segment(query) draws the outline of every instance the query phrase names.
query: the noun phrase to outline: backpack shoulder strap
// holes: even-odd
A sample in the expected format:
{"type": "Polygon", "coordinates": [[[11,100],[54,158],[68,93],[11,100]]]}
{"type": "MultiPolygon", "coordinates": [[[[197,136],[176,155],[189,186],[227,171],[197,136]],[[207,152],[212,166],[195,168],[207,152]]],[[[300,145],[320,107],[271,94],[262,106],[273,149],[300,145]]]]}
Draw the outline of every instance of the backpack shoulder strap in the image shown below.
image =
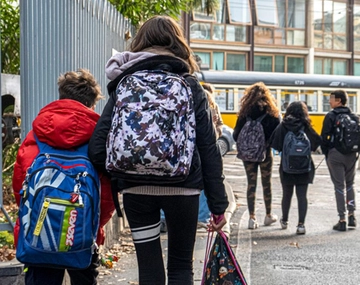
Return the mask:
{"type": "Polygon", "coordinates": [[[267,113],[266,113],[262,115],[256,119],[256,121],[261,122],[262,122],[262,121],[267,115],[267,113]]]}
{"type": "Polygon", "coordinates": [[[45,143],[41,142],[38,138],[34,132],[33,131],[33,135],[40,151],[40,152],[44,152],[49,151],[54,149],[54,148],[45,143]]]}

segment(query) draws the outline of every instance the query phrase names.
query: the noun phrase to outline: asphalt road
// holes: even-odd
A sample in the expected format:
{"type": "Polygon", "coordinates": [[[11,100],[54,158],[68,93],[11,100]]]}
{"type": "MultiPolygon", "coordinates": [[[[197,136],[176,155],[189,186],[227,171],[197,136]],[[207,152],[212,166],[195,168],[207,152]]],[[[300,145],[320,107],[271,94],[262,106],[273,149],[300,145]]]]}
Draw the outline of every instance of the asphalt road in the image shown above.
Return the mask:
{"type": "MultiPolygon", "coordinates": [[[[309,186],[308,195],[309,206],[306,221],[306,235],[300,236],[295,234],[298,214],[297,209],[297,201],[294,195],[290,212],[288,229],[282,231],[279,222],[267,227],[262,225],[265,214],[260,178],[258,182],[256,202],[257,216],[261,226],[255,230],[247,230],[248,214],[246,202],[246,178],[242,163],[234,154],[229,154],[224,157],[224,171],[227,181],[232,188],[235,195],[237,206],[230,221],[231,230],[230,241],[241,267],[249,284],[254,285],[338,284],[355,285],[360,285],[360,229],[339,232],[332,230],[332,226],[338,221],[334,192],[325,161],[317,169],[314,183],[309,186]]],[[[102,269],[99,279],[99,284],[138,284],[136,258],[134,253],[130,251],[120,257],[119,262],[110,270],[102,269]]],[[[195,283],[200,285],[207,234],[203,232],[198,232],[194,256],[194,275],[195,283]]],[[[282,192],[278,174],[279,156],[275,156],[272,180],[273,198],[273,212],[281,217],[281,200],[282,192]]],[[[356,180],[357,198],[359,197],[360,182],[359,171],[357,170],[356,180]]],[[[323,155],[314,155],[314,161],[316,166],[321,162],[323,155]]],[[[164,255],[166,259],[166,233],[162,237],[164,255]]]]}

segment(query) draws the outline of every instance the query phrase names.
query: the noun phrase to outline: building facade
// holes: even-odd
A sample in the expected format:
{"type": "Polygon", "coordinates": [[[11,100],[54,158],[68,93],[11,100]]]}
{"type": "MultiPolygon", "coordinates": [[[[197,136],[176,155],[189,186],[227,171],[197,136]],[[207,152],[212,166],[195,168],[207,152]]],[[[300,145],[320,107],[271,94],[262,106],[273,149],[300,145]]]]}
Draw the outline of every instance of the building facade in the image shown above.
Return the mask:
{"type": "Polygon", "coordinates": [[[360,0],[219,0],[219,9],[210,15],[200,10],[193,11],[191,15],[189,33],[190,44],[195,54],[200,57],[202,68],[208,68],[212,70],[231,70],[323,74],[348,75],[360,75],[360,0]]]}

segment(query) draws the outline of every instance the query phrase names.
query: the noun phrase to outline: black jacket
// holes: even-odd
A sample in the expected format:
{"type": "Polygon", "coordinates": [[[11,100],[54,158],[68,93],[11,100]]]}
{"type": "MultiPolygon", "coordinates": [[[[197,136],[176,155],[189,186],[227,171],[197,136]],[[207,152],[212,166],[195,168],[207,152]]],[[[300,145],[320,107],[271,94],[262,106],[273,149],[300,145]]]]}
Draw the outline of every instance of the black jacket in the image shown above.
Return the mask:
{"type": "MultiPolygon", "coordinates": [[[[278,117],[274,117],[268,114],[268,115],[264,117],[261,123],[263,127],[265,136],[266,143],[268,141],[276,127],[279,125],[280,121],[280,114],[278,117]]],[[[235,128],[234,127],[233,137],[236,142],[238,137],[240,133],[246,122],[246,117],[238,117],[235,128]]],[[[266,110],[264,110],[260,111],[258,106],[254,104],[254,106],[249,117],[252,119],[256,119],[266,113],[266,110]]]]}
{"type": "MultiPolygon", "coordinates": [[[[213,125],[206,95],[203,89],[196,78],[188,74],[189,69],[184,61],[171,56],[156,55],[136,63],[108,84],[108,92],[110,97],[98,122],[89,144],[89,157],[96,167],[101,169],[105,169],[106,151],[106,144],[107,136],[111,126],[112,111],[117,98],[116,93],[116,88],[119,81],[127,74],[133,73],[140,70],[149,70],[160,69],[179,74],[186,74],[185,78],[190,85],[194,98],[194,104],[196,120],[196,146],[189,175],[185,181],[177,184],[161,184],[162,186],[175,187],[181,187],[195,189],[204,189],[207,197],[210,210],[213,214],[223,214],[228,206],[228,201],[223,181],[224,180],[223,171],[222,159],[219,148],[217,147],[215,130],[213,125]]],[[[120,191],[131,187],[145,185],[141,183],[132,183],[118,179],[117,184],[120,191]]]]}
{"type": "Polygon", "coordinates": [[[327,113],[324,119],[323,124],[321,135],[322,139],[321,149],[326,158],[330,149],[336,147],[334,142],[335,124],[336,116],[340,113],[344,113],[349,114],[352,119],[354,119],[358,124],[359,122],[359,117],[355,114],[351,112],[350,108],[349,108],[345,106],[340,106],[342,107],[337,107],[335,108],[331,111],[327,113]]]}
{"type": "MultiPolygon", "coordinates": [[[[305,126],[300,120],[291,116],[289,116],[284,118],[280,125],[276,128],[272,135],[270,139],[270,143],[271,147],[280,152],[282,152],[284,139],[286,134],[289,130],[295,132],[299,131],[304,126],[304,131],[311,143],[311,150],[314,151],[318,148],[321,143],[321,138],[315,131],[312,127],[305,126]]],[[[315,169],[314,164],[312,159],[311,161],[311,170],[309,173],[297,174],[292,174],[286,173],[282,171],[282,162],[280,163],[279,172],[282,185],[283,184],[289,184],[291,185],[312,183],[314,178],[315,173],[315,169]]]]}

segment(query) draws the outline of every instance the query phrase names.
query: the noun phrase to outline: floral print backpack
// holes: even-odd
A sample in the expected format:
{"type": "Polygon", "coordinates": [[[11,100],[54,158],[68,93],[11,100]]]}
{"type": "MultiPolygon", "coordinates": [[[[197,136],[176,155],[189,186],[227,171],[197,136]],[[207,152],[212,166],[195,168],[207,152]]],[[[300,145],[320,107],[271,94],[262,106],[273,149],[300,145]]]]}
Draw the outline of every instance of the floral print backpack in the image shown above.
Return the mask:
{"type": "Polygon", "coordinates": [[[195,116],[193,108],[193,96],[189,85],[183,76],[176,74],[159,70],[144,70],[125,76],[119,83],[116,90],[117,100],[114,106],[112,117],[112,123],[107,140],[107,151],[106,168],[113,175],[128,181],[144,182],[149,181],[158,181],[159,183],[178,182],[185,180],[190,170],[195,143],[195,116]]]}

